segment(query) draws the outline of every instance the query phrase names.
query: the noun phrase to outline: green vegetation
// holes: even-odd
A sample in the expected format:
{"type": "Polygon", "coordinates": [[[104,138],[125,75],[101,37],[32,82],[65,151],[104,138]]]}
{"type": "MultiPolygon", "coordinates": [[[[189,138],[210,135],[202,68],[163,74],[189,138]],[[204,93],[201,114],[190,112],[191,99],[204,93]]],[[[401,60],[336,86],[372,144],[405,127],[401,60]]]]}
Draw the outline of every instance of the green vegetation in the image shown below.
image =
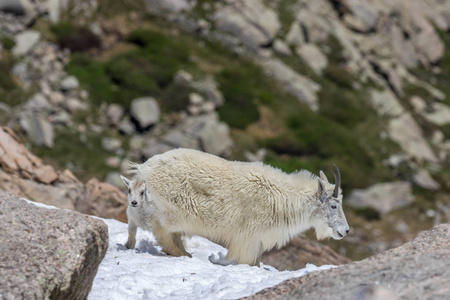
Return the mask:
{"type": "Polygon", "coordinates": [[[0,42],[5,50],[10,50],[14,47],[15,43],[15,41],[11,38],[5,36],[0,38],[0,42]]]}
{"type": "Polygon", "coordinates": [[[99,47],[101,43],[99,37],[92,33],[88,28],[76,26],[70,22],[64,22],[51,26],[50,29],[54,35],[58,44],[63,48],[67,48],[74,52],[80,52],[99,47]]]}
{"type": "MultiPolygon", "coordinates": [[[[280,18],[281,26],[281,30],[286,34],[288,33],[291,25],[295,19],[295,16],[298,11],[297,5],[298,1],[294,0],[279,0],[281,1],[277,1],[277,12],[278,10],[280,16],[284,16],[280,18]]],[[[267,1],[269,6],[271,1],[267,1]]]]}
{"type": "Polygon", "coordinates": [[[11,106],[15,106],[23,102],[28,94],[28,93],[22,90],[16,83],[11,74],[11,72],[14,62],[11,52],[7,50],[0,54],[0,101],[6,104],[11,106]]]}
{"type": "Polygon", "coordinates": [[[37,147],[33,148],[33,153],[47,162],[62,170],[68,167],[81,181],[85,182],[91,178],[96,177],[103,180],[105,175],[113,169],[105,165],[105,160],[114,154],[104,151],[101,143],[101,139],[106,136],[113,136],[113,133],[107,131],[99,135],[92,132],[88,132],[83,135],[75,131],[68,128],[62,128],[56,132],[56,136],[53,148],[37,147]]]}

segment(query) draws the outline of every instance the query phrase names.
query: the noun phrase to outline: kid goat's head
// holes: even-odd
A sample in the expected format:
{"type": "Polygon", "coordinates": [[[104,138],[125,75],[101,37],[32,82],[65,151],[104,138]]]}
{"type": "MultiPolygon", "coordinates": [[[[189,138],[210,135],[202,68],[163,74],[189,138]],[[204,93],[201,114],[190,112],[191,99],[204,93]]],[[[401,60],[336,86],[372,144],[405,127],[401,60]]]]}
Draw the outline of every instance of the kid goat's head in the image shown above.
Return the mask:
{"type": "Polygon", "coordinates": [[[318,189],[317,196],[320,202],[315,212],[315,222],[314,226],[315,228],[317,239],[323,239],[329,237],[336,239],[341,239],[349,233],[349,227],[342,206],[342,192],[340,188],[341,180],[340,172],[336,165],[334,165],[336,169],[336,173],[332,171],[335,179],[335,185],[331,184],[324,173],[320,170],[320,178],[318,178],[318,189]]]}
{"type": "Polygon", "coordinates": [[[146,199],[146,190],[145,185],[144,183],[138,184],[137,182],[130,180],[127,178],[121,175],[120,177],[127,187],[128,189],[128,197],[129,205],[132,207],[137,207],[143,204],[145,199],[146,199]]]}

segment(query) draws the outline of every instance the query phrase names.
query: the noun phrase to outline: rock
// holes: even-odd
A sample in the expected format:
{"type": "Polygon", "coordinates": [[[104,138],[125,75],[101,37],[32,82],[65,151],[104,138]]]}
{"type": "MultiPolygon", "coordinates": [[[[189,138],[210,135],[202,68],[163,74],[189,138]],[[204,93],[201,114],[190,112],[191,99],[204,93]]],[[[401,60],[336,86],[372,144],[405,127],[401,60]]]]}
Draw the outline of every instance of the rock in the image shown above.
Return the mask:
{"type": "Polygon", "coordinates": [[[130,111],[131,115],[136,121],[140,128],[143,129],[147,128],[152,125],[156,124],[159,120],[160,116],[160,109],[158,104],[154,98],[150,97],[146,97],[142,98],[138,98],[133,100],[131,104],[130,111]]]}
{"type": "Polygon", "coordinates": [[[213,102],[209,101],[204,103],[201,105],[201,110],[203,113],[207,113],[208,114],[214,112],[216,107],[215,106],[213,102]]]}
{"type": "Polygon", "coordinates": [[[188,86],[192,83],[193,79],[193,76],[189,73],[183,70],[178,70],[174,77],[174,82],[177,84],[188,86]]]}
{"type": "Polygon", "coordinates": [[[298,22],[294,22],[291,26],[289,31],[287,35],[286,36],[286,40],[288,44],[295,46],[300,46],[305,43],[305,40],[302,32],[300,23],[298,22]]]}
{"type": "Polygon", "coordinates": [[[175,14],[179,13],[183,11],[189,11],[192,7],[190,1],[184,0],[144,0],[145,3],[149,12],[158,11],[166,11],[166,12],[175,14]]]}
{"type": "Polygon", "coordinates": [[[86,183],[85,190],[85,197],[77,203],[76,210],[85,213],[87,213],[104,218],[113,218],[123,212],[126,208],[128,203],[127,196],[121,191],[118,188],[107,183],[101,182],[97,178],[92,178],[86,183]]]}
{"type": "Polygon", "coordinates": [[[205,79],[200,81],[198,81],[193,83],[192,86],[196,90],[203,95],[217,107],[220,106],[224,103],[224,97],[220,90],[218,88],[218,83],[210,76],[205,79]]]}
{"type": "Polygon", "coordinates": [[[32,30],[29,30],[22,32],[15,36],[15,45],[12,49],[12,51],[13,55],[18,56],[23,56],[27,54],[37,45],[40,40],[41,36],[41,33],[37,31],[32,30]]]}
{"type": "Polygon", "coordinates": [[[276,54],[283,56],[288,56],[292,55],[292,51],[288,43],[285,41],[281,39],[277,39],[273,41],[272,47],[273,49],[276,54]]]}
{"type": "Polygon", "coordinates": [[[373,209],[381,214],[386,214],[393,210],[406,206],[414,202],[414,197],[412,194],[411,184],[409,182],[397,181],[399,182],[380,183],[373,185],[365,190],[354,189],[346,199],[346,205],[357,208],[369,208],[373,209]]]}
{"type": "Polygon", "coordinates": [[[243,299],[261,300],[266,299],[368,299],[425,299],[429,298],[438,299],[446,299],[450,292],[450,288],[446,283],[450,275],[450,224],[442,224],[419,234],[416,239],[399,247],[361,261],[325,271],[314,272],[303,277],[290,279],[274,287],[266,289],[252,296],[243,299]],[[374,298],[380,294],[384,298],[374,298]]]}
{"type": "Polygon", "coordinates": [[[124,187],[124,185],[122,179],[120,178],[121,174],[118,172],[109,172],[106,177],[105,182],[119,189],[123,189],[124,187]]]}
{"type": "Polygon", "coordinates": [[[195,105],[201,105],[204,101],[203,97],[197,93],[190,93],[189,96],[189,100],[190,104],[195,105]]]}
{"type": "Polygon", "coordinates": [[[135,131],[135,127],[133,123],[131,122],[129,118],[125,118],[117,125],[118,131],[126,135],[132,135],[135,131]]]}
{"type": "Polygon", "coordinates": [[[64,78],[60,83],[61,88],[63,91],[67,91],[71,90],[76,89],[79,87],[79,83],[78,79],[74,76],[71,75],[64,78]]]}
{"type": "Polygon", "coordinates": [[[370,91],[370,95],[369,100],[372,106],[377,112],[379,116],[383,116],[394,117],[398,116],[404,112],[404,109],[395,95],[388,89],[382,91],[373,89],[370,91]]]}
{"type": "Polygon", "coordinates": [[[161,138],[161,141],[170,146],[174,148],[187,148],[199,150],[200,148],[199,140],[190,136],[186,135],[176,129],[171,131],[165,135],[161,138]]]}
{"type": "Polygon", "coordinates": [[[188,118],[181,126],[185,132],[199,139],[202,150],[215,155],[223,155],[230,149],[233,144],[229,132],[228,124],[218,121],[217,115],[213,114],[211,115],[204,115],[188,118]]]}
{"type": "Polygon", "coordinates": [[[43,164],[41,160],[28,151],[20,142],[17,136],[8,128],[2,127],[0,130],[0,188],[16,195],[22,197],[38,202],[66,209],[83,209],[82,212],[90,214],[100,213],[111,218],[115,217],[114,213],[121,214],[126,208],[127,202],[125,194],[112,190],[108,184],[95,181],[88,186],[83,185],[69,170],[65,170],[61,173],[54,170],[51,166],[43,164]],[[92,202],[104,202],[102,205],[106,207],[104,211],[90,210],[92,207],[96,209],[102,206],[92,202]],[[98,195],[91,191],[104,190],[105,193],[98,195]],[[114,208],[108,208],[109,204],[114,208]]]}
{"type": "Polygon", "coordinates": [[[59,106],[63,104],[64,102],[64,96],[61,92],[57,91],[53,91],[49,94],[48,98],[51,104],[56,105],[54,106],[59,106]]]}
{"type": "Polygon", "coordinates": [[[315,241],[310,240],[302,234],[293,238],[288,245],[281,249],[275,249],[263,254],[262,261],[263,263],[274,267],[281,271],[286,270],[297,270],[305,267],[309,263],[319,266],[322,265],[340,265],[350,263],[350,259],[347,258],[338,254],[329,247],[315,241]]]}
{"type": "Polygon", "coordinates": [[[122,143],[121,140],[114,138],[103,138],[102,141],[102,148],[106,151],[110,152],[114,152],[118,150],[122,147],[122,143]]]}
{"type": "Polygon", "coordinates": [[[49,122],[39,114],[33,114],[31,115],[22,116],[20,122],[22,127],[27,133],[27,135],[32,143],[39,146],[45,146],[49,148],[52,148],[54,144],[54,136],[53,127],[51,123],[49,122]]]}
{"type": "Polygon", "coordinates": [[[422,169],[414,175],[413,180],[417,185],[421,187],[432,191],[436,191],[440,189],[440,184],[433,179],[428,172],[428,171],[422,169]]]}
{"type": "Polygon", "coordinates": [[[267,150],[263,148],[259,149],[258,149],[256,153],[252,153],[248,151],[247,150],[244,154],[246,158],[249,162],[255,162],[259,161],[263,162],[265,159],[267,152],[267,150]]]}
{"type": "Polygon", "coordinates": [[[11,13],[17,15],[24,15],[29,14],[33,11],[33,7],[29,0],[1,0],[0,3],[0,12],[11,13]]]}
{"type": "Polygon", "coordinates": [[[400,2],[400,6],[399,8],[401,15],[400,23],[404,31],[410,36],[415,48],[419,55],[419,59],[426,67],[430,64],[434,64],[442,58],[444,51],[444,45],[430,22],[426,19],[425,15],[421,12],[419,7],[414,4],[410,5],[400,2]]]}
{"type": "Polygon", "coordinates": [[[20,298],[29,299],[86,299],[89,293],[99,265],[106,253],[108,242],[107,226],[101,221],[76,212],[56,209],[48,209],[38,207],[1,190],[0,192],[0,236],[2,247],[2,254],[0,260],[0,289],[3,299],[16,299],[20,298]]]}
{"type": "Polygon", "coordinates": [[[320,85],[309,79],[297,73],[281,61],[277,59],[271,59],[262,63],[263,66],[267,71],[275,80],[279,84],[288,92],[294,96],[299,100],[309,106],[313,111],[317,111],[319,106],[317,95],[317,92],[321,89],[320,85]]]}
{"type": "Polygon", "coordinates": [[[356,18],[362,22],[363,26],[361,31],[365,32],[370,31],[375,29],[379,16],[379,12],[375,6],[368,5],[367,3],[355,0],[346,0],[345,3],[351,14],[356,18]]]}
{"type": "Polygon", "coordinates": [[[65,103],[67,110],[68,110],[73,113],[74,112],[87,110],[88,108],[88,107],[87,103],[82,102],[80,99],[71,97],[66,99],[66,103],[65,103]]]}
{"type": "Polygon", "coordinates": [[[105,161],[105,165],[112,168],[118,168],[120,166],[121,162],[120,158],[116,156],[111,156],[113,157],[108,157],[105,161]]]}
{"type": "Polygon", "coordinates": [[[433,152],[431,148],[424,138],[422,131],[415,121],[409,113],[404,113],[397,118],[390,120],[388,127],[388,132],[391,139],[399,144],[402,149],[407,153],[418,160],[421,161],[425,160],[431,162],[438,162],[437,158],[433,152]]]}
{"type": "Polygon", "coordinates": [[[58,124],[68,126],[72,125],[71,116],[67,111],[63,110],[61,110],[61,111],[49,117],[48,119],[51,123],[55,125],[58,124]]]}
{"type": "Polygon", "coordinates": [[[268,45],[275,37],[281,26],[276,12],[264,6],[261,0],[247,0],[249,1],[236,2],[231,5],[228,5],[216,11],[214,18],[215,25],[217,29],[231,34],[236,37],[250,50],[257,52],[261,46],[268,45]]]}
{"type": "Polygon", "coordinates": [[[329,3],[320,2],[316,1],[317,2],[310,2],[309,10],[303,9],[299,10],[296,20],[299,24],[305,42],[308,43],[318,44],[326,42],[329,38],[330,34],[335,33],[332,23],[330,23],[331,19],[336,18],[335,12],[331,11],[331,7],[329,3]]]}
{"type": "Polygon", "coordinates": [[[53,109],[46,97],[44,95],[40,93],[36,93],[28,100],[25,106],[25,108],[32,111],[33,112],[49,112],[53,109]]]}
{"type": "Polygon", "coordinates": [[[144,160],[146,160],[154,156],[154,155],[161,154],[170,150],[174,149],[174,148],[166,144],[158,143],[152,143],[144,148],[142,152],[142,154],[144,158],[144,160]]]}
{"type": "Polygon", "coordinates": [[[60,21],[62,5],[61,0],[48,0],[48,14],[50,21],[52,24],[56,24],[60,21]]]}
{"type": "Polygon", "coordinates": [[[328,60],[327,58],[318,47],[313,44],[304,44],[298,48],[297,53],[303,60],[316,74],[320,75],[322,74],[322,70],[326,68],[328,64],[328,60]]]}
{"type": "Polygon", "coordinates": [[[288,45],[282,40],[278,39],[276,39],[273,44],[273,48],[275,52],[276,53],[280,55],[288,56],[292,55],[292,52],[288,45]]]}
{"type": "Polygon", "coordinates": [[[414,108],[414,110],[430,122],[438,126],[442,126],[450,124],[450,107],[445,104],[437,102],[428,104],[421,98],[417,96],[412,96],[410,101],[414,108]]]}
{"type": "Polygon", "coordinates": [[[124,111],[123,107],[119,104],[114,104],[111,104],[107,107],[106,112],[107,121],[109,125],[114,125],[114,126],[118,125],[119,122],[123,116],[124,112],[124,111]]]}

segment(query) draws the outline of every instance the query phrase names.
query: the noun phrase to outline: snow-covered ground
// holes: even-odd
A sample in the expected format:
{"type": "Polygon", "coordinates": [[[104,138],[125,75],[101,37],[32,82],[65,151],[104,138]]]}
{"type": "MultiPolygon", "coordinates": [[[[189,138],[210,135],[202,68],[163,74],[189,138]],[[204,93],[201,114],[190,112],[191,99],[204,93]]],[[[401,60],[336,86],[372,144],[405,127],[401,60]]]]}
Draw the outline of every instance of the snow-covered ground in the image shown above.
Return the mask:
{"type": "Polygon", "coordinates": [[[332,266],[317,267],[309,263],[305,269],[294,271],[285,271],[281,272],[267,265],[261,265],[261,268],[244,265],[232,265],[224,266],[211,263],[208,257],[212,254],[219,258],[219,252],[224,256],[228,250],[203,238],[195,236],[186,240],[186,250],[192,254],[192,258],[184,257],[177,258],[165,255],[157,245],[152,233],[138,229],[136,246],[135,250],[126,249],[124,245],[128,237],[127,224],[112,220],[103,220],[109,227],[109,246],[105,257],[100,265],[88,298],[90,300],[121,299],[234,299],[252,295],[265,288],[273,286],[289,278],[302,276],[314,271],[328,269],[332,266]]]}
{"type": "MultiPolygon", "coordinates": [[[[209,258],[212,254],[216,258],[226,256],[226,249],[203,238],[195,236],[186,240],[186,250],[192,254],[192,258],[184,257],[179,258],[168,256],[162,252],[160,247],[156,245],[156,241],[152,233],[138,229],[137,236],[136,249],[132,250],[128,249],[124,246],[128,236],[127,224],[112,219],[101,219],[108,225],[109,241],[108,250],[98,269],[88,300],[165,299],[235,299],[252,295],[265,288],[273,286],[289,278],[298,277],[308,274],[309,272],[328,269],[334,267],[329,265],[319,267],[309,264],[303,269],[295,271],[279,271],[272,267],[261,264],[261,268],[244,265],[232,265],[224,266],[211,263],[209,258]]],[[[40,207],[56,208],[26,200],[40,207]]]]}

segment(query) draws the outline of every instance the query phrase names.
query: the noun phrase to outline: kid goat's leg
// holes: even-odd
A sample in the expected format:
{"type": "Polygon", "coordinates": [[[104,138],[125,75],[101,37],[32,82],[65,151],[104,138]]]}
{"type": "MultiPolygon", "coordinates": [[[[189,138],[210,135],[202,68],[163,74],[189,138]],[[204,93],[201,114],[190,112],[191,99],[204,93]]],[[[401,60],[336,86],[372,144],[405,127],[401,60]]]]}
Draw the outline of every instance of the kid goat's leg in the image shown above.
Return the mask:
{"type": "Polygon", "coordinates": [[[126,243],[126,247],[129,249],[134,249],[136,242],[136,237],[137,227],[134,223],[129,221],[128,226],[128,239],[126,243]]]}

